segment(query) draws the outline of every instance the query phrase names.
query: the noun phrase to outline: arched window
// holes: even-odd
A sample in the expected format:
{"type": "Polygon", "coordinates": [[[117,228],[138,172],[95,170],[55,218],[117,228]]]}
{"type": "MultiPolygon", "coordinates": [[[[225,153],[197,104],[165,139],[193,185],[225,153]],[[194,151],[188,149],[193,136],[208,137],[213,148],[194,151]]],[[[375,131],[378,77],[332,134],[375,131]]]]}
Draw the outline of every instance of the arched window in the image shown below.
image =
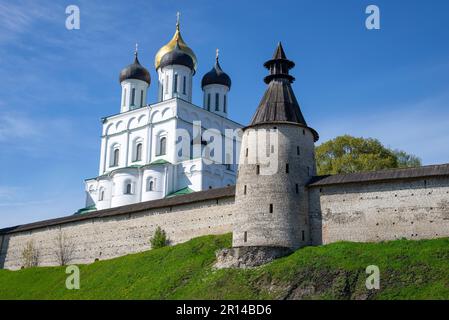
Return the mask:
{"type": "Polygon", "coordinates": [[[215,96],[215,111],[219,111],[219,93],[216,93],[215,96]]]}
{"type": "Polygon", "coordinates": [[[132,106],[136,105],[135,104],[135,88],[132,88],[131,103],[132,106]]]}
{"type": "Polygon", "coordinates": [[[207,110],[210,111],[211,98],[211,94],[209,93],[208,92],[207,99],[207,110]]]}
{"type": "Polygon", "coordinates": [[[135,161],[141,161],[142,159],[142,143],[137,143],[136,147],[135,156],[135,161]]]}
{"type": "Polygon", "coordinates": [[[186,92],[186,76],[184,76],[183,79],[183,93],[185,96],[186,92]]]}
{"type": "Polygon", "coordinates": [[[148,177],[147,180],[146,187],[146,191],[154,191],[155,189],[155,179],[151,178],[153,177],[148,177]]]}
{"type": "Polygon", "coordinates": [[[104,199],[104,189],[102,188],[100,188],[99,192],[99,196],[98,200],[100,201],[103,201],[104,199]]]}
{"type": "Polygon", "coordinates": [[[143,107],[144,103],[143,98],[144,100],[144,92],[145,91],[141,90],[140,101],[140,106],[143,107]]]}
{"type": "Polygon", "coordinates": [[[224,99],[223,104],[223,112],[226,113],[227,113],[227,97],[225,94],[223,98],[224,99]]]}
{"type": "Polygon", "coordinates": [[[158,155],[165,155],[166,153],[166,137],[161,137],[159,143],[159,151],[158,155]]]}
{"type": "Polygon", "coordinates": [[[130,181],[126,181],[125,183],[124,194],[127,194],[128,195],[132,194],[132,183],[130,181]]]}
{"type": "Polygon", "coordinates": [[[178,74],[175,74],[174,77],[174,88],[173,92],[176,93],[178,92],[178,74]]]}
{"type": "Polygon", "coordinates": [[[119,148],[115,148],[113,151],[111,166],[114,167],[119,165],[119,160],[120,150],[119,148]]]}

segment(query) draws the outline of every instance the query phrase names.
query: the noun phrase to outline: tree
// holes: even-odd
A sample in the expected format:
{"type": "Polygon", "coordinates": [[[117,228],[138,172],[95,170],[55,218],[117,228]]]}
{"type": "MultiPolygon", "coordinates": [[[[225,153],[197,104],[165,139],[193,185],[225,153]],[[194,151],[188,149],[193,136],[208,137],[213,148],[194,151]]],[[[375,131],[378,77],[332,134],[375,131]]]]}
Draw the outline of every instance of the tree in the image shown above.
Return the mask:
{"type": "Polygon", "coordinates": [[[25,245],[22,250],[21,256],[22,260],[22,264],[24,268],[26,268],[37,267],[39,263],[39,251],[36,247],[33,240],[29,240],[25,245]]]}
{"type": "Polygon", "coordinates": [[[168,245],[169,241],[167,237],[166,232],[163,230],[158,226],[155,231],[151,239],[150,240],[151,248],[154,249],[160,248],[164,247],[168,245]]]}
{"type": "Polygon", "coordinates": [[[55,249],[54,253],[58,261],[59,265],[64,266],[70,263],[73,258],[74,253],[75,249],[74,243],[69,240],[66,235],[61,229],[55,239],[55,249]]]}
{"type": "Polygon", "coordinates": [[[371,171],[394,168],[415,167],[421,165],[421,160],[416,156],[407,154],[406,152],[398,150],[392,150],[382,145],[378,140],[370,138],[366,139],[353,137],[348,135],[344,135],[324,143],[316,148],[317,167],[319,175],[350,173],[364,171],[371,171]]]}

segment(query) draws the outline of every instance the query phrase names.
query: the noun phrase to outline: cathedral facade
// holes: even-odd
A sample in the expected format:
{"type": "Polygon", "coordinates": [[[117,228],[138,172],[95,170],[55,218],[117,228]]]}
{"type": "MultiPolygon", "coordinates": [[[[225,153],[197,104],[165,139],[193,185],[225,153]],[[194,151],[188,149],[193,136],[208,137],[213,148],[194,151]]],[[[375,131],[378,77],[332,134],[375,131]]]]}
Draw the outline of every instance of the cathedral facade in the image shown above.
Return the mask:
{"type": "Polygon", "coordinates": [[[214,151],[204,139],[203,130],[214,130],[216,134],[226,139],[225,132],[238,130],[242,126],[228,118],[228,93],[231,87],[231,79],[221,68],[217,52],[215,64],[211,70],[203,76],[201,84],[204,98],[202,108],[192,104],[192,79],[196,72],[197,58],[182,38],[178,21],[173,38],[156,53],[155,60],[155,67],[158,77],[157,81],[158,91],[157,103],[147,104],[147,94],[151,81],[150,72],[139,63],[137,47],[133,63],[122,70],[119,77],[121,89],[120,113],[103,119],[99,172],[97,177],[85,180],[86,207],[82,212],[99,210],[226,186],[235,184],[236,176],[236,160],[239,147],[237,138],[227,142],[232,146],[232,152],[220,152],[221,157],[214,156],[214,151]]]}

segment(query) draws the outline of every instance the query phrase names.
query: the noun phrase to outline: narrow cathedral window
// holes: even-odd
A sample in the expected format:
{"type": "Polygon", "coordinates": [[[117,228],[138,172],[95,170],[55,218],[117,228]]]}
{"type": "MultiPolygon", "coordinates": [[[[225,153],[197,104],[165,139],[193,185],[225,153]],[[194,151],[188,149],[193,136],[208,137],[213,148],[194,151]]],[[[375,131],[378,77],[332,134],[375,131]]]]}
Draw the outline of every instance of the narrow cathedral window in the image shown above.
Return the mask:
{"type": "Polygon", "coordinates": [[[119,164],[119,155],[120,151],[119,149],[115,149],[113,153],[113,159],[112,166],[118,166],[119,164]]]}
{"type": "Polygon", "coordinates": [[[122,105],[125,106],[126,104],[126,99],[127,91],[125,87],[123,95],[123,101],[122,105]]]}
{"type": "Polygon", "coordinates": [[[127,183],[126,185],[125,194],[131,194],[132,192],[132,187],[131,183],[127,183]]]}
{"type": "Polygon", "coordinates": [[[135,88],[132,88],[131,104],[133,107],[135,104],[135,88]]]}
{"type": "Polygon", "coordinates": [[[245,231],[244,234],[244,241],[246,244],[247,240],[247,231],[245,231]]]}
{"type": "Polygon", "coordinates": [[[300,155],[300,148],[301,147],[297,146],[297,155],[300,155]]]}
{"type": "Polygon", "coordinates": [[[260,165],[257,165],[256,168],[256,174],[259,175],[260,173],[260,165]]]}
{"type": "Polygon", "coordinates": [[[305,241],[305,232],[306,231],[302,230],[302,241],[305,241]]]}
{"type": "Polygon", "coordinates": [[[210,111],[211,97],[210,92],[207,96],[207,110],[210,111]]]}
{"type": "Polygon", "coordinates": [[[143,98],[144,100],[144,94],[143,90],[141,90],[140,101],[140,106],[143,107],[144,103],[143,98]]]}
{"type": "Polygon", "coordinates": [[[136,152],[135,161],[141,161],[142,159],[142,143],[138,143],[136,146],[136,152]]]}
{"type": "Polygon", "coordinates": [[[288,175],[289,171],[289,164],[286,164],[286,172],[288,175]]]}
{"type": "Polygon", "coordinates": [[[169,78],[167,74],[166,78],[165,87],[166,85],[165,89],[165,93],[168,93],[168,88],[169,78]]]}
{"type": "Polygon", "coordinates": [[[178,91],[178,74],[175,74],[174,77],[174,93],[177,93],[178,91]]]}
{"type": "Polygon", "coordinates": [[[228,96],[224,95],[224,100],[223,104],[224,102],[223,108],[223,112],[226,113],[227,113],[227,97],[228,96]]]}
{"type": "Polygon", "coordinates": [[[244,195],[248,194],[247,193],[247,187],[245,184],[244,189],[244,195]]]}
{"type": "Polygon", "coordinates": [[[148,191],[153,191],[154,189],[154,182],[152,181],[149,182],[148,191]]]}
{"type": "Polygon", "coordinates": [[[186,78],[184,75],[183,80],[183,93],[185,96],[186,92],[186,78]]]}
{"type": "Polygon", "coordinates": [[[217,92],[215,95],[215,111],[219,111],[219,95],[217,92]]]}
{"type": "Polygon", "coordinates": [[[299,186],[297,183],[295,186],[296,193],[298,194],[299,192],[299,186]]]}
{"type": "Polygon", "coordinates": [[[166,137],[162,137],[160,140],[159,145],[159,154],[157,155],[165,155],[166,153],[166,137]]]}
{"type": "Polygon", "coordinates": [[[270,204],[269,207],[269,213],[273,213],[273,204],[270,204]]]}
{"type": "Polygon", "coordinates": [[[100,191],[99,197],[99,201],[103,201],[104,199],[104,191],[102,188],[100,191]]]}

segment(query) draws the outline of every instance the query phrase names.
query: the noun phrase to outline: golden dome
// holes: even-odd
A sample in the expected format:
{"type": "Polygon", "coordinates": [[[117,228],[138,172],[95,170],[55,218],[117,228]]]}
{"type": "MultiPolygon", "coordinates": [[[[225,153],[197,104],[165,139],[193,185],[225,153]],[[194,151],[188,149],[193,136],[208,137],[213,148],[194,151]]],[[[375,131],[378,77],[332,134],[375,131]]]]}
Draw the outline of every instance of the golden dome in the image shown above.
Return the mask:
{"type": "Polygon", "coordinates": [[[177,41],[180,49],[191,57],[194,63],[194,69],[196,72],[197,65],[197,61],[196,57],[194,53],[187,45],[184,41],[182,37],[180,32],[179,23],[177,23],[176,30],[176,31],[172,39],[164,46],[158,51],[155,57],[155,66],[156,70],[159,68],[162,57],[167,53],[172,51],[175,48],[177,41]]]}

